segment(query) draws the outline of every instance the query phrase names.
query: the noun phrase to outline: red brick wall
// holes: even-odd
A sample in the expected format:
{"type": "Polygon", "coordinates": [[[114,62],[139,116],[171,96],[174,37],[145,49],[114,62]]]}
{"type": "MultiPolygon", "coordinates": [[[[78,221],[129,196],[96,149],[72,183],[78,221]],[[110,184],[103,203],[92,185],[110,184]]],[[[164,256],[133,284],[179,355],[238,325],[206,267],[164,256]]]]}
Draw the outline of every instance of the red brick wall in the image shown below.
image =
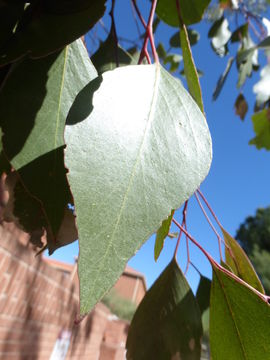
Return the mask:
{"type": "Polygon", "coordinates": [[[124,347],[128,326],[127,322],[114,318],[108,308],[102,304],[98,304],[93,312],[78,326],[74,326],[74,319],[79,307],[77,281],[72,281],[71,277],[52,267],[40,257],[35,257],[31,247],[27,245],[27,235],[9,225],[4,228],[0,225],[0,359],[17,360],[45,360],[49,359],[56,341],[61,330],[70,330],[72,334],[67,359],[116,360],[124,359],[124,347]]]}

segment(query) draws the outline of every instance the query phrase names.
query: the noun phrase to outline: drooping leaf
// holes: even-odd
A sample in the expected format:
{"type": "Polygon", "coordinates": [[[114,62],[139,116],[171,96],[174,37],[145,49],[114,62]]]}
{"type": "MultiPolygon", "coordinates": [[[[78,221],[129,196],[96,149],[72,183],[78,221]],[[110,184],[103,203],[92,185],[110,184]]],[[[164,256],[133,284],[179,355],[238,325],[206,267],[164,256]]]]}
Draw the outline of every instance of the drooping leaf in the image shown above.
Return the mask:
{"type": "Polygon", "coordinates": [[[211,294],[210,321],[210,340],[211,358],[214,360],[226,360],[230,359],[245,360],[258,360],[270,358],[270,342],[269,344],[270,330],[269,324],[270,316],[270,309],[268,303],[263,301],[257,294],[250,289],[216,267],[214,267],[211,294]]]}
{"type": "Polygon", "coordinates": [[[65,132],[67,147],[65,153],[65,162],[69,170],[68,177],[75,203],[77,225],[79,230],[80,251],[79,264],[79,272],[81,291],[81,314],[87,313],[115,282],[121,274],[127,261],[170,214],[172,209],[178,208],[195,190],[207,174],[211,160],[211,141],[205,119],[199,109],[179,81],[157,64],[123,67],[107,72],[92,82],[79,94],[85,102],[75,102],[70,112],[65,132]]]}
{"type": "Polygon", "coordinates": [[[103,15],[105,10],[105,0],[82,0],[71,3],[69,0],[69,6],[66,1],[57,2],[47,1],[44,6],[37,6],[34,1],[27,7],[21,20],[17,26],[15,31],[5,47],[0,50],[0,65],[12,62],[26,54],[33,58],[37,58],[44,56],[64,47],[86,33],[103,15]]]}
{"type": "Polygon", "coordinates": [[[200,84],[198,74],[195,66],[190,47],[187,31],[185,25],[181,28],[180,33],[180,38],[182,46],[182,52],[184,64],[184,69],[185,75],[190,93],[203,113],[203,111],[204,111],[200,84]]]}
{"type": "Polygon", "coordinates": [[[163,60],[166,58],[167,54],[166,50],[165,49],[163,44],[161,43],[159,43],[156,49],[159,57],[162,61],[163,60]]]}
{"type": "Polygon", "coordinates": [[[163,221],[161,226],[158,230],[156,236],[155,242],[154,255],[155,260],[156,262],[163,248],[165,239],[169,234],[170,227],[173,215],[174,215],[174,210],[173,210],[168,218],[163,221]]]}
{"type": "Polygon", "coordinates": [[[225,254],[226,262],[236,275],[242,279],[254,288],[258,290],[259,292],[264,293],[264,289],[250,261],[245,253],[241,247],[238,243],[225,229],[221,227],[222,232],[224,237],[225,244],[229,245],[230,250],[225,246],[225,254]]]}
{"type": "Polygon", "coordinates": [[[254,131],[256,135],[254,138],[249,141],[249,145],[250,144],[254,145],[259,149],[265,148],[266,150],[270,150],[270,113],[269,109],[265,109],[260,112],[253,114],[252,119],[254,131]]]}
{"type": "Polygon", "coordinates": [[[236,115],[238,115],[239,116],[241,120],[245,120],[244,119],[248,110],[248,104],[243,94],[241,93],[240,93],[237,98],[234,105],[236,115]]]}
{"type": "Polygon", "coordinates": [[[112,28],[107,38],[99,47],[97,51],[91,58],[92,61],[98,73],[101,74],[105,71],[112,70],[118,66],[122,66],[136,63],[130,54],[123,49],[118,43],[117,46],[115,41],[112,28]]]}
{"type": "Polygon", "coordinates": [[[206,309],[209,308],[210,304],[210,296],[211,284],[211,280],[203,276],[201,276],[197,292],[196,293],[196,299],[198,303],[201,313],[202,315],[206,309]]]}
{"type": "Polygon", "coordinates": [[[9,77],[0,95],[0,124],[4,134],[2,139],[5,152],[13,167],[18,171],[23,183],[30,193],[42,202],[53,238],[56,238],[68,205],[72,200],[66,177],[66,171],[63,160],[63,153],[64,141],[63,136],[65,123],[68,112],[78,92],[92,79],[97,75],[95,70],[89,59],[86,49],[80,40],[71,45],[61,52],[38,60],[25,60],[16,66],[9,77]]]}
{"type": "Polygon", "coordinates": [[[215,22],[210,29],[208,35],[211,39],[211,43],[212,47],[217,54],[222,57],[227,54],[228,49],[227,48],[227,44],[231,36],[231,32],[229,29],[229,24],[227,19],[222,16],[222,17],[215,22]]]}
{"type": "MultiPolygon", "coordinates": [[[[187,27],[187,32],[190,45],[192,46],[196,44],[199,40],[200,38],[200,34],[195,30],[188,28],[187,27]]],[[[179,31],[177,31],[170,39],[170,46],[172,47],[179,48],[181,47],[180,36],[179,31]]]]}
{"type": "Polygon", "coordinates": [[[238,52],[237,57],[237,65],[239,74],[237,86],[240,87],[245,83],[247,77],[250,77],[252,74],[252,70],[257,70],[259,65],[258,62],[258,51],[254,46],[254,44],[249,34],[247,34],[247,35],[242,41],[242,46],[238,52]]]}
{"type": "Polygon", "coordinates": [[[127,347],[127,359],[140,360],[154,359],[159,360],[184,359],[195,360],[200,359],[201,346],[200,341],[202,334],[202,328],[200,312],[193,294],[184,276],[174,259],[167,267],[147,293],[138,308],[134,316],[129,330],[126,347],[127,347]]]}
{"type": "Polygon", "coordinates": [[[232,34],[230,41],[233,43],[237,42],[241,42],[243,39],[244,38],[248,36],[248,23],[245,23],[236,29],[232,34]]]}
{"type": "MultiPolygon", "coordinates": [[[[210,0],[199,0],[201,1],[193,0],[179,0],[179,3],[181,11],[182,20],[185,25],[190,25],[198,22],[201,20],[204,13],[210,2],[210,0]]],[[[166,0],[159,0],[157,5],[156,12],[160,19],[166,23],[170,25],[175,27],[179,27],[179,19],[176,5],[176,1],[166,0]]]]}
{"type": "Polygon", "coordinates": [[[213,95],[213,100],[215,101],[218,97],[224,85],[231,68],[233,63],[234,59],[233,57],[230,57],[227,62],[226,67],[223,73],[219,78],[215,89],[213,95]]]}
{"type": "Polygon", "coordinates": [[[266,65],[261,71],[260,75],[261,79],[253,86],[253,91],[256,95],[256,106],[259,107],[270,99],[270,65],[266,65]]]}

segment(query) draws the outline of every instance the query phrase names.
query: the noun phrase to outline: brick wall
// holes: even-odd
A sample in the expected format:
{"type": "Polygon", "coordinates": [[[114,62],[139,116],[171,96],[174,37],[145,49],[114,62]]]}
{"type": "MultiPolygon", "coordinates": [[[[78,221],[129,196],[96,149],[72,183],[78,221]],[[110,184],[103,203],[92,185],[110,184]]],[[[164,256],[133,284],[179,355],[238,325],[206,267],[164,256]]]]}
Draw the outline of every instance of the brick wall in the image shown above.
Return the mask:
{"type": "MultiPolygon", "coordinates": [[[[78,325],[74,325],[74,319],[79,308],[78,287],[78,281],[67,271],[61,271],[40,257],[35,257],[33,249],[28,243],[27,235],[7,223],[4,227],[0,225],[0,359],[17,360],[49,360],[60,331],[67,330],[71,332],[70,344],[66,359],[117,360],[124,359],[125,352],[124,348],[128,327],[128,323],[115,317],[104,304],[98,304],[90,315],[78,325]]],[[[137,290],[136,301],[138,297],[142,290],[137,290]]],[[[134,277],[133,287],[138,283],[134,277]]],[[[138,284],[137,289],[146,285],[138,284]]],[[[134,289],[130,291],[134,294],[134,289]]]]}

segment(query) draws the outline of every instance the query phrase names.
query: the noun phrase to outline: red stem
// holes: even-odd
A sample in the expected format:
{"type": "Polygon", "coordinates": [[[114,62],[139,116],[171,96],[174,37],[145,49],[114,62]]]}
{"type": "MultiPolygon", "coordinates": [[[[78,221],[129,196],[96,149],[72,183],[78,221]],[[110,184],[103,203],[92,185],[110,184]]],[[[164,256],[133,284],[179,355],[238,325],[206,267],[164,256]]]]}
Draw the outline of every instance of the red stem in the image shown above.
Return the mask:
{"type": "Polygon", "coordinates": [[[241,279],[239,278],[228,270],[223,267],[214,260],[211,256],[186,230],[174,219],[172,220],[179,229],[188,236],[188,237],[202,252],[205,255],[212,266],[214,269],[215,267],[232,278],[237,282],[247,287],[258,295],[264,302],[268,302],[268,298],[267,295],[264,295],[241,279]]]}
{"type": "MultiPolygon", "coordinates": [[[[186,234],[186,241],[187,257],[187,263],[186,268],[184,274],[186,275],[187,272],[189,268],[189,266],[191,262],[190,257],[189,244],[189,240],[186,234]]],[[[185,229],[187,232],[187,227],[185,223],[185,229]]]]}
{"type": "Polygon", "coordinates": [[[132,3],[139,18],[142,24],[146,31],[147,28],[147,25],[137,5],[136,0],[132,0],[132,3]]]}
{"type": "Polygon", "coordinates": [[[207,221],[212,229],[216,235],[218,239],[219,250],[220,258],[223,262],[223,258],[221,246],[221,241],[223,241],[212,223],[203,207],[196,192],[195,191],[195,196],[198,203],[207,221]]]}
{"type": "Polygon", "coordinates": [[[224,228],[223,227],[217,217],[213,210],[209,204],[205,197],[200,190],[201,189],[197,189],[197,192],[203,200],[207,207],[211,213],[213,217],[217,223],[220,227],[220,228],[224,228]]]}
{"type": "MultiPolygon", "coordinates": [[[[182,222],[182,226],[184,225],[185,227],[186,221],[186,216],[187,210],[188,200],[187,200],[184,205],[183,212],[182,211],[183,217],[182,222]]],[[[182,232],[183,231],[180,231],[178,237],[174,253],[174,258],[176,261],[176,257],[180,243],[182,232]]],[[[172,219],[173,221],[175,220],[173,219],[172,219]]]]}

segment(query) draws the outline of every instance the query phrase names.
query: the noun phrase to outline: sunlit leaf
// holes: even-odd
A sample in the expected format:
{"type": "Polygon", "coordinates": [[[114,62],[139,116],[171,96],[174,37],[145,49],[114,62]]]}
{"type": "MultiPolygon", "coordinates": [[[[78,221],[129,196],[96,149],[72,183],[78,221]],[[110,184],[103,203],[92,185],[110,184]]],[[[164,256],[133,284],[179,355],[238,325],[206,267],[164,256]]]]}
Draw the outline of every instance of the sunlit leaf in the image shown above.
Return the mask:
{"type": "Polygon", "coordinates": [[[221,228],[224,238],[225,244],[227,244],[231,251],[225,246],[225,252],[226,262],[236,275],[241,278],[250,285],[264,294],[264,290],[262,285],[249,259],[241,247],[235,239],[223,228],[221,228]]]}
{"type": "Polygon", "coordinates": [[[254,131],[256,135],[253,139],[249,141],[249,144],[255,145],[258,149],[266,148],[264,149],[269,150],[270,150],[270,116],[269,109],[266,109],[262,111],[254,114],[253,113],[252,119],[254,131]]]}
{"type": "Polygon", "coordinates": [[[104,4],[106,0],[82,0],[74,2],[66,1],[47,1],[37,12],[36,4],[32,2],[24,11],[24,15],[19,23],[16,27],[15,31],[5,47],[0,50],[0,64],[6,64],[12,62],[26,54],[33,58],[37,58],[49,54],[62,48],[86,33],[103,15],[105,8],[104,4]]]}
{"type": "Polygon", "coordinates": [[[157,232],[155,241],[154,256],[156,262],[163,248],[165,239],[169,234],[170,227],[173,215],[174,215],[174,210],[173,210],[168,218],[163,221],[161,226],[157,232]]]}
{"type": "Polygon", "coordinates": [[[247,77],[250,77],[252,74],[252,70],[257,70],[259,65],[258,62],[258,51],[254,46],[254,44],[249,34],[247,34],[247,35],[242,41],[242,46],[238,52],[237,57],[237,63],[239,75],[238,80],[237,86],[240,87],[245,83],[247,77]]]}
{"type": "Polygon", "coordinates": [[[64,141],[63,136],[65,123],[68,112],[78,92],[92,79],[98,75],[90,62],[87,52],[80,39],[61,52],[38,60],[25,60],[16,66],[9,77],[0,95],[0,124],[4,134],[2,139],[5,152],[12,165],[18,172],[23,183],[30,193],[42,202],[48,220],[52,235],[56,238],[63,220],[64,214],[68,205],[72,200],[66,177],[66,171],[63,160],[63,153],[64,141]]]}
{"type": "Polygon", "coordinates": [[[223,56],[227,54],[227,44],[231,36],[231,32],[229,29],[229,24],[227,19],[223,17],[222,17],[216,21],[212,26],[209,31],[208,35],[211,39],[211,44],[214,50],[219,56],[223,56]]]}
{"type": "Polygon", "coordinates": [[[266,65],[261,71],[260,75],[261,79],[253,86],[253,91],[256,95],[256,103],[258,107],[260,106],[269,100],[270,96],[270,65],[266,65]]]}
{"type": "MultiPolygon", "coordinates": [[[[188,25],[199,22],[201,20],[205,10],[209,4],[211,0],[199,0],[201,1],[193,0],[179,0],[180,10],[181,8],[181,14],[184,24],[188,25]]],[[[156,12],[160,19],[166,23],[170,25],[175,27],[179,27],[179,19],[176,5],[176,1],[166,0],[159,0],[157,5],[156,12]]]]}
{"type": "Polygon", "coordinates": [[[270,334],[270,329],[269,325],[270,317],[270,309],[268,303],[263,300],[254,292],[249,288],[244,285],[239,283],[233,278],[214,266],[211,294],[210,321],[210,340],[211,358],[214,360],[226,360],[230,359],[245,360],[260,360],[270,358],[270,344],[269,340],[270,334]]]}
{"type": "Polygon", "coordinates": [[[75,203],[76,216],[80,245],[79,272],[81,292],[81,314],[86,313],[100,300],[121,274],[127,261],[151,235],[158,230],[163,220],[169,216],[172,209],[178,208],[197,188],[208,172],[211,161],[211,140],[205,119],[197,106],[179,81],[157,64],[121,67],[105,73],[85,87],[77,98],[85,100],[75,102],[70,112],[65,132],[67,147],[65,153],[65,164],[69,170],[68,177],[75,203]]]}
{"type": "Polygon", "coordinates": [[[138,308],[134,316],[129,330],[126,347],[127,347],[127,360],[147,360],[151,359],[162,360],[180,359],[199,360],[200,358],[201,347],[200,342],[202,334],[202,328],[200,312],[193,294],[184,276],[174,259],[167,267],[147,293],[138,308]]]}

